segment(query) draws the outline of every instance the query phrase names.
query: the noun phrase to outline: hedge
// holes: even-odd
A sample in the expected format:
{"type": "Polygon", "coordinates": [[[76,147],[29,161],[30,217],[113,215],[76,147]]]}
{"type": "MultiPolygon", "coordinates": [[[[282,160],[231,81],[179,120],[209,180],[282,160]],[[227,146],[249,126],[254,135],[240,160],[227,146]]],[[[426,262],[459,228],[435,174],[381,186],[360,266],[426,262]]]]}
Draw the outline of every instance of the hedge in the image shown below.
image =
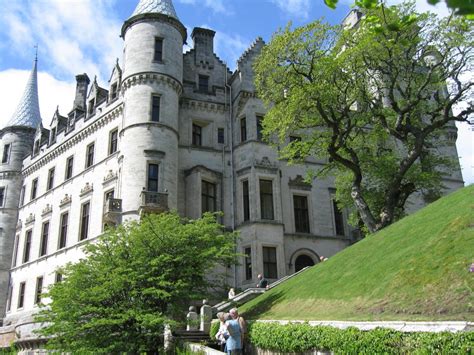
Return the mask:
{"type": "Polygon", "coordinates": [[[474,332],[461,332],[453,333],[447,332],[435,333],[421,332],[407,333],[384,328],[378,328],[368,331],[363,331],[353,327],[345,329],[340,329],[328,326],[312,326],[307,323],[292,323],[284,325],[273,323],[252,322],[248,325],[250,342],[253,346],[265,350],[288,353],[298,353],[315,350],[324,351],[331,351],[337,354],[398,354],[402,353],[419,354],[470,354],[474,349],[474,332]]]}

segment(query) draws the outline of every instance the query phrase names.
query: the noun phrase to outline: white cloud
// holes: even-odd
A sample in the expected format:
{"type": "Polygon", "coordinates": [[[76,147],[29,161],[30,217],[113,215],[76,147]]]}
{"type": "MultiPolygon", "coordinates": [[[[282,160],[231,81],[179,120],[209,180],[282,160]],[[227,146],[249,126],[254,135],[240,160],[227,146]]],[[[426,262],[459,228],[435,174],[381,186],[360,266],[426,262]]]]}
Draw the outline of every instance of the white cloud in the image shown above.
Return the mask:
{"type": "MultiPolygon", "coordinates": [[[[428,0],[417,0],[415,3],[416,10],[421,13],[422,12],[432,12],[436,14],[441,17],[444,17],[449,15],[449,10],[446,5],[445,1],[441,1],[434,6],[428,3],[428,0]]],[[[389,0],[386,2],[390,5],[394,5],[402,3],[403,2],[407,0],[389,0]]]]}
{"type": "Polygon", "coordinates": [[[310,5],[310,0],[269,0],[276,5],[284,12],[288,13],[289,15],[298,17],[302,19],[307,19],[308,17],[310,5]]]}
{"type": "MultiPolygon", "coordinates": [[[[71,82],[59,81],[49,74],[44,72],[38,72],[38,87],[41,115],[43,119],[43,126],[48,128],[57,106],[59,105],[59,112],[65,116],[72,108],[75,91],[75,82],[71,82]]],[[[0,105],[0,128],[3,128],[5,124],[9,121],[17,106],[25,88],[31,71],[24,70],[17,70],[11,69],[0,72],[0,83],[9,83],[6,85],[0,85],[0,96],[2,99],[2,105],[0,105]]]]}
{"type": "Polygon", "coordinates": [[[213,12],[218,13],[225,14],[223,13],[228,13],[229,11],[224,5],[224,4],[223,0],[203,0],[205,1],[199,0],[201,1],[193,0],[178,0],[178,2],[185,4],[204,6],[210,8],[213,12]]]}
{"type": "Polygon", "coordinates": [[[31,2],[2,2],[2,11],[0,15],[0,21],[4,23],[10,48],[14,53],[23,58],[32,58],[34,44],[39,43],[39,62],[54,68],[54,75],[61,78],[72,78],[77,74],[85,71],[92,79],[96,74],[101,82],[106,81],[113,67],[116,57],[121,57],[122,41],[119,37],[121,21],[111,16],[113,12],[111,6],[115,0],[111,1],[77,0],[66,1],[62,0],[44,0],[31,2]]]}
{"type": "Polygon", "coordinates": [[[456,144],[457,149],[463,177],[466,185],[474,184],[474,131],[470,130],[473,129],[466,123],[457,123],[458,133],[458,138],[456,144]]]}

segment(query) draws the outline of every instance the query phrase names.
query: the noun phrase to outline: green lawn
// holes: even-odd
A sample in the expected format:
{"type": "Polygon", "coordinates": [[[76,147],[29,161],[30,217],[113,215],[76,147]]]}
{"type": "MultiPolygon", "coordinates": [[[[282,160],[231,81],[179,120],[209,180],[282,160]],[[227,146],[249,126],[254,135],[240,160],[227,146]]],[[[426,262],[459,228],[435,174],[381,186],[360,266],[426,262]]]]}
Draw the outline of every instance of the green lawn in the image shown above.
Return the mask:
{"type": "Polygon", "coordinates": [[[242,306],[240,310],[249,319],[351,320],[465,320],[474,321],[474,274],[467,271],[474,260],[474,184],[437,201],[414,214],[342,251],[325,262],[313,267],[242,306]]]}

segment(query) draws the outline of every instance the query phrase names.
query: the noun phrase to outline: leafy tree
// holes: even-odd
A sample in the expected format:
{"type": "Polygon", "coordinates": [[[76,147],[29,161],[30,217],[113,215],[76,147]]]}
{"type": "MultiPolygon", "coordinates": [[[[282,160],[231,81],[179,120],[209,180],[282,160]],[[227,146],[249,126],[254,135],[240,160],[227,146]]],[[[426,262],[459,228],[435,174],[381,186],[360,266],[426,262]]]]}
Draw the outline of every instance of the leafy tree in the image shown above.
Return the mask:
{"type": "MultiPolygon", "coordinates": [[[[469,20],[474,20],[474,0],[445,0],[447,7],[454,11],[454,13],[458,15],[462,15],[466,16],[469,20]]],[[[380,5],[384,1],[376,0],[355,0],[353,5],[366,9],[370,9],[380,5]]],[[[339,0],[324,0],[325,4],[330,8],[335,9],[339,0]]],[[[430,5],[435,5],[442,0],[426,0],[430,5]]]]}
{"type": "Polygon", "coordinates": [[[62,271],[65,280],[53,285],[47,295],[51,302],[36,316],[36,321],[46,324],[38,333],[49,338],[48,348],[73,353],[89,352],[98,353],[128,353],[157,352],[162,345],[164,324],[174,326],[183,319],[191,300],[200,300],[208,294],[211,284],[206,274],[220,263],[227,264],[235,261],[234,247],[235,234],[225,232],[213,214],[206,214],[200,219],[183,221],[176,213],[166,213],[158,215],[147,215],[140,223],[134,222],[108,231],[95,242],[85,246],[86,257],[75,264],[68,264],[62,271]]]}
{"type": "Polygon", "coordinates": [[[337,198],[341,204],[353,204],[360,219],[371,233],[390,224],[403,214],[407,199],[415,192],[431,192],[435,194],[440,190],[442,176],[449,168],[449,162],[442,150],[455,144],[452,140],[454,121],[467,122],[474,109],[471,71],[473,62],[473,24],[464,18],[437,19],[431,14],[415,14],[412,2],[396,7],[377,7],[368,11],[355,28],[332,26],[318,21],[292,30],[289,26],[277,33],[263,50],[255,65],[257,91],[270,108],[264,119],[264,133],[270,141],[284,147],[281,151],[281,156],[295,163],[308,156],[326,159],[327,165],[317,174],[332,173],[336,176],[337,198]],[[451,108],[461,102],[467,102],[467,107],[456,115],[451,108]],[[288,135],[298,135],[302,138],[286,144],[288,135]]]}

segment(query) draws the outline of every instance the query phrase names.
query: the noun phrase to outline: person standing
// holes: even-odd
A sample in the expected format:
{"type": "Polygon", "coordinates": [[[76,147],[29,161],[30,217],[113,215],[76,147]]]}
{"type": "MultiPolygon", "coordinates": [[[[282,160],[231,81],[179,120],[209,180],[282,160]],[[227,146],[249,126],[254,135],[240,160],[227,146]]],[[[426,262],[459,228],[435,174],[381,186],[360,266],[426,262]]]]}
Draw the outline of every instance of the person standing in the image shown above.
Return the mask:
{"type": "Polygon", "coordinates": [[[238,315],[237,310],[234,308],[229,311],[231,319],[225,322],[226,326],[229,336],[226,341],[227,355],[242,355],[242,335],[240,325],[238,319],[238,315]]]}
{"type": "Polygon", "coordinates": [[[219,312],[217,313],[217,317],[219,320],[220,324],[219,329],[215,336],[218,343],[222,352],[226,352],[226,342],[229,336],[229,334],[227,330],[226,321],[228,318],[228,314],[227,314],[223,312],[219,312]]]}
{"type": "Polygon", "coordinates": [[[242,353],[245,354],[245,344],[247,333],[247,324],[244,318],[240,316],[237,309],[235,308],[234,308],[229,311],[229,313],[232,318],[237,320],[239,324],[241,335],[241,345],[242,353]]]}

